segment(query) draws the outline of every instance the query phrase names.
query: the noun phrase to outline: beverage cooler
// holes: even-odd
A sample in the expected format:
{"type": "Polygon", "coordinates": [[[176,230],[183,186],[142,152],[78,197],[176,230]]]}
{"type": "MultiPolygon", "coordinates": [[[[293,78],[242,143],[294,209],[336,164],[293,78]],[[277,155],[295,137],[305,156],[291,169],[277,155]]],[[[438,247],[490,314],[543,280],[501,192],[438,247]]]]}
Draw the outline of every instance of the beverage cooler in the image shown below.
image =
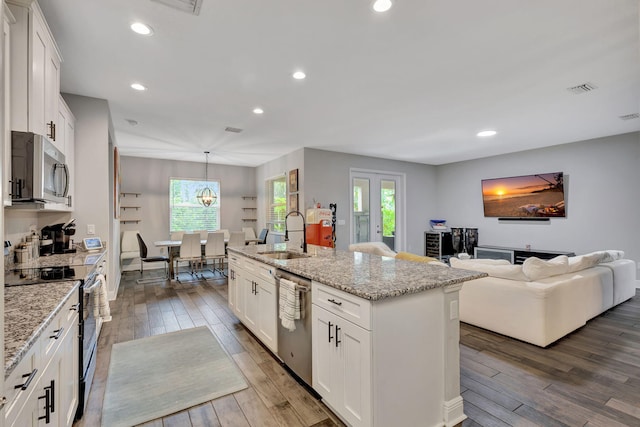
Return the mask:
{"type": "Polygon", "coordinates": [[[306,210],[306,219],[307,223],[306,230],[306,236],[307,244],[329,247],[333,247],[332,228],[332,213],[331,209],[317,208],[312,208],[306,210]]]}

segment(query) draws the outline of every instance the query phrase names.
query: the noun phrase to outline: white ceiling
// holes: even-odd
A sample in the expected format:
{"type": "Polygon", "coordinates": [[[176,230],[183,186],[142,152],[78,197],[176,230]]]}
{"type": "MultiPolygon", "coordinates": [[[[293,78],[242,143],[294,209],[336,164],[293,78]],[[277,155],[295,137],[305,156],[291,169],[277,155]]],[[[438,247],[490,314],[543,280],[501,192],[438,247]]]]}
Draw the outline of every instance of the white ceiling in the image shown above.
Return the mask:
{"type": "Polygon", "coordinates": [[[198,17],[149,0],[39,0],[63,56],[61,91],[108,100],[121,155],[205,162],[203,151],[210,150],[210,163],[256,166],[302,147],[308,147],[430,164],[441,164],[640,130],[640,119],[622,121],[619,116],[640,112],[640,45],[638,0],[397,0],[385,15],[371,11],[372,0],[204,0],[198,17]],[[155,33],[150,38],[137,35],[128,28],[136,19],[151,25],[155,33]],[[574,96],[567,88],[589,82],[598,89],[574,96]],[[498,130],[497,136],[481,139],[474,135],[485,128],[498,130]],[[297,81],[290,76],[298,67],[307,73],[307,80],[297,81]],[[140,93],[128,88],[135,80],[150,88],[140,93]],[[240,134],[224,132],[227,126],[244,129],[240,134]],[[266,111],[260,117],[251,111],[258,105],[266,111]],[[136,126],[129,125],[127,118],[139,122],[136,126]]]}

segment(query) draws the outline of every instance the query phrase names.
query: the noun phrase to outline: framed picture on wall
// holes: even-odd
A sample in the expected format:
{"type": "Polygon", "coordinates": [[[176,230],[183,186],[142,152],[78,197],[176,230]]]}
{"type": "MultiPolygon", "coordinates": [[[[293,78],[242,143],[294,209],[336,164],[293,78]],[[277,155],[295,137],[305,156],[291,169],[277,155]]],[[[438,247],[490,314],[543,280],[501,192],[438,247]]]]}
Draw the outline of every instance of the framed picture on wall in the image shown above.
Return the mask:
{"type": "Polygon", "coordinates": [[[294,169],[289,172],[289,193],[293,193],[298,191],[298,169],[294,169]]]}
{"type": "MultiPolygon", "coordinates": [[[[289,194],[289,212],[296,211],[298,210],[298,195],[299,194],[295,193],[293,194],[289,194]]],[[[292,215],[296,215],[298,214],[294,214],[292,215]]]]}

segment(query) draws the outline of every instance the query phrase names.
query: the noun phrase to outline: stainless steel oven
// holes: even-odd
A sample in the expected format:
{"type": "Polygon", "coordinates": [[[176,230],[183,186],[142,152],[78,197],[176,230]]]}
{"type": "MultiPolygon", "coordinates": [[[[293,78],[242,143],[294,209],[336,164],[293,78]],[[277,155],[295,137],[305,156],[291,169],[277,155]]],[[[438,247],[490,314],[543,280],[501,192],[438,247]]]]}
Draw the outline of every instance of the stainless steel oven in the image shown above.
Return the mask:
{"type": "Polygon", "coordinates": [[[84,279],[81,288],[81,309],[82,315],[80,319],[80,352],[79,373],[80,379],[79,402],[76,414],[76,419],[81,418],[84,413],[88,401],[88,397],[95,371],[97,352],[97,343],[102,323],[102,320],[98,315],[95,304],[96,298],[96,293],[101,283],[98,279],[99,275],[104,275],[106,260],[104,260],[90,271],[84,279]]]}

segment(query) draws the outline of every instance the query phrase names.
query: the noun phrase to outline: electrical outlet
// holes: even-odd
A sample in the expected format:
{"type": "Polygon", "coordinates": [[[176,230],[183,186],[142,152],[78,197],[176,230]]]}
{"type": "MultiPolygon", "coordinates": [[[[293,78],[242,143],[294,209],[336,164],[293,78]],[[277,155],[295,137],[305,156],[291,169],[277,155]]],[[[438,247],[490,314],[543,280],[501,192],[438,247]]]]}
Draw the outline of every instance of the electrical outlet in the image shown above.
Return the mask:
{"type": "Polygon", "coordinates": [[[87,227],[87,234],[90,235],[95,235],[95,224],[88,224],[87,227]]]}

